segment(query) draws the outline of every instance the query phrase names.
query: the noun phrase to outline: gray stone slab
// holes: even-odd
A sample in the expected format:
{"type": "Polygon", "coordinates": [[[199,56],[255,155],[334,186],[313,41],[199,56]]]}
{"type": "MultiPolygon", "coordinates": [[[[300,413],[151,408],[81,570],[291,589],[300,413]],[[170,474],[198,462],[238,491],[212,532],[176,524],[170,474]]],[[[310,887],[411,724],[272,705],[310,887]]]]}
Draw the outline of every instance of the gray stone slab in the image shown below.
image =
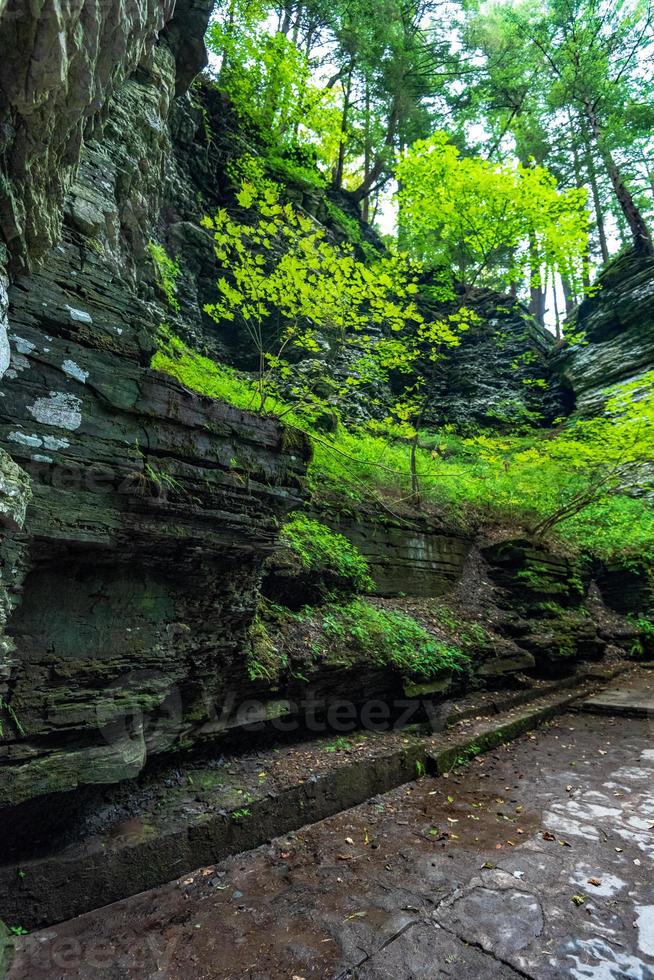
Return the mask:
{"type": "Polygon", "coordinates": [[[654,694],[635,688],[620,688],[606,690],[590,697],[581,702],[580,706],[581,710],[594,713],[604,713],[636,717],[645,717],[654,716],[654,694]]]}

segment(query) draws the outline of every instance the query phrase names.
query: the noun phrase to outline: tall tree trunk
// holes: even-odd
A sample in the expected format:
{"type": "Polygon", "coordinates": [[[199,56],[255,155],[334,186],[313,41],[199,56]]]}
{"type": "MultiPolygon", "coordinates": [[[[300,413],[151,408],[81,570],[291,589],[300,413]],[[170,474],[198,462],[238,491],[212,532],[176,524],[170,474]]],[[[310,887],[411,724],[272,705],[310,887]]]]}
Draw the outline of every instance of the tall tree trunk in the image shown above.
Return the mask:
{"type": "Polygon", "coordinates": [[[608,148],[604,143],[598,118],[591,104],[587,101],[585,105],[586,114],[594,140],[612,184],[614,193],[630,229],[635,249],[638,253],[646,255],[654,255],[654,248],[650,234],[644,219],[633,198],[608,148]]]}
{"type": "Polygon", "coordinates": [[[569,316],[576,304],[576,299],[570,282],[565,276],[561,276],[562,289],[563,291],[565,302],[565,310],[566,316],[569,316]]]}
{"type": "Polygon", "coordinates": [[[607,263],[609,259],[609,254],[607,241],[606,237],[604,215],[600,197],[599,188],[596,169],[591,145],[586,133],[584,133],[585,153],[585,163],[592,194],[599,239],[601,256],[603,264],[607,263]]]}
{"type": "Polygon", "coordinates": [[[218,75],[217,83],[220,88],[229,67],[228,51],[229,43],[234,28],[236,7],[236,0],[232,0],[229,7],[229,10],[225,26],[225,31],[226,41],[222,51],[221,65],[218,75]]]}
{"type": "Polygon", "coordinates": [[[555,316],[555,331],[556,339],[560,340],[562,335],[560,314],[557,293],[556,273],[553,274],[552,281],[553,301],[555,316]]]}
{"type": "MultiPolygon", "coordinates": [[[[586,188],[582,173],[582,167],[579,152],[579,146],[577,138],[580,126],[575,126],[571,110],[568,108],[567,113],[569,128],[569,138],[572,151],[576,188],[581,189],[586,188]]],[[[582,283],[585,290],[590,286],[590,242],[587,238],[586,247],[586,254],[583,264],[582,283]]],[[[566,300],[566,312],[570,313],[569,298],[571,296],[573,305],[576,305],[576,299],[573,295],[571,286],[563,276],[562,279],[563,287],[566,300]]]]}
{"type": "Polygon", "coordinates": [[[390,114],[385,138],[383,148],[376,158],[370,169],[368,176],[353,192],[354,201],[361,202],[368,196],[383,173],[387,164],[386,153],[393,145],[399,116],[397,101],[395,101],[390,114]]]}
{"type": "Polygon", "coordinates": [[[529,253],[530,251],[530,298],[529,311],[540,325],[544,327],[545,299],[545,292],[543,286],[541,273],[535,238],[532,233],[530,237],[529,253]]]}
{"type": "MultiPolygon", "coordinates": [[[[364,136],[364,184],[368,179],[370,170],[371,162],[370,117],[370,98],[369,81],[366,76],[365,83],[365,113],[364,136]]],[[[362,217],[364,222],[369,223],[370,219],[370,196],[368,195],[363,199],[362,208],[362,217]]]]}
{"type": "Polygon", "coordinates": [[[347,78],[344,94],[343,110],[341,120],[340,138],[337,161],[333,174],[332,182],[333,186],[337,190],[341,188],[343,179],[345,161],[346,139],[348,124],[354,62],[352,60],[348,69],[347,78]]]}

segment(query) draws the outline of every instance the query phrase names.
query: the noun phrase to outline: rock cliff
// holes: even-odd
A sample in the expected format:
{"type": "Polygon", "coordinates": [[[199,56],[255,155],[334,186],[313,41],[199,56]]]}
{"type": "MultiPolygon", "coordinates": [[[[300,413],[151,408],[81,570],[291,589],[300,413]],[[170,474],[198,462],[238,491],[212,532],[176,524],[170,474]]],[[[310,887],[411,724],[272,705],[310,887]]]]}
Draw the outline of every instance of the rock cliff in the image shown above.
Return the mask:
{"type": "MultiPolygon", "coordinates": [[[[310,451],[305,441],[276,422],[192,393],[149,367],[163,323],[200,349],[238,362],[245,356],[236,337],[218,337],[201,312],[216,287],[212,244],[198,221],[223,201],[226,164],[246,146],[228,125],[229,111],[218,91],[190,84],[206,61],[202,38],[211,6],[206,0],[81,0],[76,4],[57,0],[46,7],[0,3],[0,374],[0,561],[0,808],[89,784],[113,783],[138,774],[150,758],[192,747],[216,733],[216,712],[233,697],[263,694],[248,677],[243,650],[255,615],[261,577],[283,515],[303,503],[303,476],[310,451]],[[160,241],[180,261],[179,310],[168,303],[147,244],[160,241]]],[[[486,319],[450,359],[440,391],[440,420],[489,423],[559,414],[562,405],[556,391],[548,408],[532,382],[549,375],[549,341],[517,309],[498,309],[488,296],[479,298],[486,319]]],[[[489,652],[486,677],[528,668],[559,669],[561,659],[602,652],[578,594],[567,594],[574,569],[520,545],[509,575],[503,550],[487,552],[485,567],[503,598],[502,650],[489,652]],[[533,563],[561,584],[565,627],[524,588],[533,563]],[[546,618],[552,627],[545,638],[532,623],[546,618]]],[[[461,577],[471,541],[461,534],[422,525],[407,531],[366,515],[338,517],[338,527],[368,555],[380,596],[442,594],[461,577]]],[[[605,342],[614,377],[620,377],[621,335],[637,372],[653,354],[637,336],[640,302],[649,303],[648,271],[634,272],[624,305],[606,291],[579,311],[593,342],[605,342]],[[617,303],[622,318],[617,330],[608,311],[617,303]]],[[[601,377],[583,349],[569,354],[562,372],[581,404],[601,377]]],[[[330,676],[322,688],[343,693],[352,678],[330,676]]],[[[281,710],[287,691],[269,691],[266,711],[281,710]]],[[[315,213],[322,203],[300,188],[301,202],[315,213]]],[[[375,689],[360,675],[361,696],[375,689]]]]}
{"type": "Polygon", "coordinates": [[[600,277],[596,294],[584,300],[574,315],[570,327],[579,331],[583,338],[557,357],[556,366],[564,384],[570,391],[574,406],[581,415],[592,415],[602,410],[608,386],[626,381],[634,381],[651,369],[654,362],[654,260],[627,252],[612,262],[600,277]]]}
{"type": "Polygon", "coordinates": [[[160,325],[170,311],[157,299],[146,247],[165,208],[182,224],[193,179],[178,166],[173,149],[174,126],[190,141],[200,123],[183,93],[204,62],[203,36],[208,4],[101,4],[88,0],[74,9],[54,3],[38,13],[10,5],[3,13],[0,53],[4,177],[1,222],[12,280],[8,295],[10,365],[5,354],[1,403],[3,560],[0,626],[16,606],[1,652],[0,711],[2,726],[0,806],[90,782],[112,782],[138,773],[149,756],[191,742],[228,689],[248,681],[239,653],[254,612],[262,563],[274,545],[278,518],[297,503],[308,447],[276,423],[193,394],[148,367],[160,325]]]}

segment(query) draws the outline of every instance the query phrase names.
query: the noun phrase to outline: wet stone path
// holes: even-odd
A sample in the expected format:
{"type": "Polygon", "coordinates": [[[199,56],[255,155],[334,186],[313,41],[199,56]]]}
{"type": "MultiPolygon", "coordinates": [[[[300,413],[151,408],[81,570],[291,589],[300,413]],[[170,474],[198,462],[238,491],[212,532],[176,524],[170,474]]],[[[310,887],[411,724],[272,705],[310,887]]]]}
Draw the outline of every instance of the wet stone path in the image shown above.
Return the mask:
{"type": "Polygon", "coordinates": [[[654,980],[654,728],[650,719],[567,713],[543,729],[491,753],[440,779],[425,778],[252,851],[187,875],[177,881],[21,939],[9,980],[52,978],[163,980],[303,980],[326,978],[501,980],[518,977],[611,980],[654,980]]]}

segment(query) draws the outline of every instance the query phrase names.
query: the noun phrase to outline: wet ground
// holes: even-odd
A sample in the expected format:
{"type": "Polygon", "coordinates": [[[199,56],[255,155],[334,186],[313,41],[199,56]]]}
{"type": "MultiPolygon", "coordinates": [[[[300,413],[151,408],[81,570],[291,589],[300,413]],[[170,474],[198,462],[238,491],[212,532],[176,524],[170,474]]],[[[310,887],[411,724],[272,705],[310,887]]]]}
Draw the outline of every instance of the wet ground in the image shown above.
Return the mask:
{"type": "Polygon", "coordinates": [[[52,978],[162,980],[262,980],[354,977],[368,980],[455,977],[459,980],[502,980],[515,977],[614,980],[654,980],[654,731],[648,719],[568,713],[548,727],[478,759],[447,777],[425,778],[248,853],[200,870],[162,887],[21,939],[10,980],[52,978]]]}

